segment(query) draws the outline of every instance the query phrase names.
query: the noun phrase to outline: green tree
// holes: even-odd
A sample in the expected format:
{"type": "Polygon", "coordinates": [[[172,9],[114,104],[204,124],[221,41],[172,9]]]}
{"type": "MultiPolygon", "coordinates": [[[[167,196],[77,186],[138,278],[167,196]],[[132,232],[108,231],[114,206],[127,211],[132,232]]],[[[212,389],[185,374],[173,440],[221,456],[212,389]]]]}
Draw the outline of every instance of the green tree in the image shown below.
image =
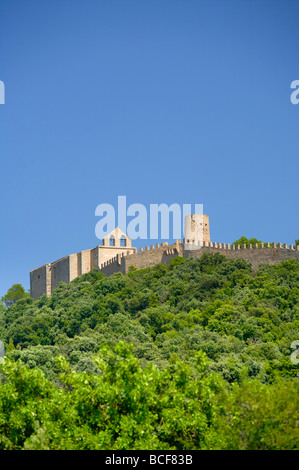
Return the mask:
{"type": "Polygon", "coordinates": [[[17,301],[21,299],[31,298],[30,297],[29,293],[26,293],[22,285],[20,284],[14,284],[13,286],[9,288],[5,296],[1,297],[1,301],[8,307],[12,305],[17,301]]]}
{"type": "Polygon", "coordinates": [[[242,236],[237,240],[232,243],[234,245],[240,245],[242,246],[244,244],[248,247],[249,244],[255,245],[253,244],[258,243],[259,247],[262,242],[256,238],[252,238],[248,239],[246,237],[242,236]]]}

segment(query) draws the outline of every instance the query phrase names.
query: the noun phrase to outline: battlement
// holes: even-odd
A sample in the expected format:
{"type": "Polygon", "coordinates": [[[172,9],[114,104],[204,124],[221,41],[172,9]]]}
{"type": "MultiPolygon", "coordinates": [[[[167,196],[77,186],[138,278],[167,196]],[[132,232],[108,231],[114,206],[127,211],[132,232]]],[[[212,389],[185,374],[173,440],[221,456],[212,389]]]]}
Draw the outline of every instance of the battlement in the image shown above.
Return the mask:
{"type": "Polygon", "coordinates": [[[101,265],[99,271],[107,275],[110,275],[116,272],[120,272],[124,274],[128,273],[131,266],[135,267],[136,269],[140,269],[154,266],[160,263],[168,265],[172,258],[179,256],[183,256],[183,245],[178,239],[175,243],[170,245],[166,242],[159,244],[151,245],[144,247],[140,247],[138,252],[134,253],[124,253],[123,255],[114,257],[101,265]]]}
{"type": "Polygon", "coordinates": [[[105,264],[111,264],[117,257],[138,252],[136,248],[131,246],[131,240],[117,227],[110,235],[103,240],[103,244],[90,249],[66,256],[48,264],[42,266],[30,272],[30,290],[31,296],[35,299],[44,294],[50,296],[60,282],[68,283],[77,277],[94,269],[100,269],[105,264]]]}
{"type": "Polygon", "coordinates": [[[290,245],[278,243],[258,243],[246,245],[247,244],[239,245],[211,242],[203,242],[200,246],[192,243],[184,243],[184,257],[189,258],[187,257],[199,258],[205,253],[213,253],[218,252],[227,257],[233,259],[243,259],[249,262],[255,271],[262,264],[276,264],[288,259],[296,259],[299,263],[299,246],[290,245]]]}
{"type": "Polygon", "coordinates": [[[79,276],[92,270],[97,269],[104,274],[109,276],[117,272],[127,274],[132,266],[138,269],[148,268],[160,263],[168,265],[171,260],[178,256],[186,258],[199,258],[205,253],[212,253],[219,252],[228,258],[243,259],[249,262],[254,270],[262,264],[276,264],[288,259],[296,259],[299,263],[299,246],[277,243],[261,243],[237,245],[232,244],[211,242],[209,231],[209,217],[202,214],[194,214],[185,217],[185,237],[183,241],[178,240],[169,246],[168,242],[137,248],[131,246],[131,240],[117,227],[103,239],[102,244],[92,249],[69,255],[51,263],[42,266],[30,272],[30,288],[31,296],[35,299],[44,294],[50,296],[60,282],[69,282],[79,276]]]}
{"type": "Polygon", "coordinates": [[[221,250],[221,249],[226,250],[234,250],[253,249],[274,248],[286,250],[288,249],[294,251],[299,251],[299,246],[294,246],[293,244],[287,245],[289,244],[275,243],[276,242],[270,243],[258,243],[246,245],[247,244],[238,245],[222,243],[210,242],[205,242],[200,243],[193,240],[188,240],[184,239],[184,246],[193,249],[196,247],[199,249],[204,248],[215,248],[221,250]]]}

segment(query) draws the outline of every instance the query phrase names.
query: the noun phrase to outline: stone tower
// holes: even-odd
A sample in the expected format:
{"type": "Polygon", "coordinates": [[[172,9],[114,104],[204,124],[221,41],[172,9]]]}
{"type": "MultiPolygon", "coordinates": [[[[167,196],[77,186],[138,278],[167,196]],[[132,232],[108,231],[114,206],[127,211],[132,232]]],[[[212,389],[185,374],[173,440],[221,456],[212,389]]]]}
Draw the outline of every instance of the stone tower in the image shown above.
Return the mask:
{"type": "Polygon", "coordinates": [[[190,245],[201,245],[202,247],[203,242],[210,242],[209,217],[203,214],[193,214],[185,216],[184,236],[184,240],[185,244],[190,245]]]}

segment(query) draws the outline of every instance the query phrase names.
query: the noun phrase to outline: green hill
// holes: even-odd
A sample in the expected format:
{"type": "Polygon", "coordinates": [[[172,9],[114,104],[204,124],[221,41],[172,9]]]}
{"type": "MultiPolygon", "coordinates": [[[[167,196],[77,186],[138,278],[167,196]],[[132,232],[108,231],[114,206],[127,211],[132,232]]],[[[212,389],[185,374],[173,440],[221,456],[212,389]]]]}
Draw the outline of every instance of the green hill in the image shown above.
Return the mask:
{"type": "Polygon", "coordinates": [[[299,365],[291,363],[292,343],[299,339],[299,263],[292,259],[274,266],[264,265],[255,273],[245,260],[230,260],[217,253],[197,259],[175,258],[168,267],[161,265],[136,271],[133,267],[126,277],[119,273],[109,277],[94,271],[77,278],[68,285],[61,283],[50,298],[43,296],[34,301],[27,296],[7,307],[0,306],[0,338],[6,345],[6,360],[1,372],[0,399],[0,448],[69,449],[298,449],[299,365]]]}

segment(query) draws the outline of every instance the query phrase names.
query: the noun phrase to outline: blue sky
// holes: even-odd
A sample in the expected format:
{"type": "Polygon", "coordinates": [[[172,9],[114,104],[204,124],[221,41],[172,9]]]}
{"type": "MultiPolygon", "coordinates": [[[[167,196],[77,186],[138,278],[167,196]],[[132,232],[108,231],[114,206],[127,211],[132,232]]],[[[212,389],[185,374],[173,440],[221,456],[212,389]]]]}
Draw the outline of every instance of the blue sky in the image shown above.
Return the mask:
{"type": "Polygon", "coordinates": [[[299,30],[298,26],[299,4],[297,0],[134,0],[0,0],[0,78],[6,85],[6,104],[0,106],[1,220],[0,243],[0,297],[13,283],[20,283],[29,290],[29,271],[63,256],[97,246],[95,207],[102,203],[116,204],[118,195],[127,195],[127,204],[203,204],[205,213],[209,215],[212,241],[229,243],[243,235],[271,242],[293,243],[299,237],[298,204],[299,105],[290,104],[291,82],[299,78],[299,30]]]}

